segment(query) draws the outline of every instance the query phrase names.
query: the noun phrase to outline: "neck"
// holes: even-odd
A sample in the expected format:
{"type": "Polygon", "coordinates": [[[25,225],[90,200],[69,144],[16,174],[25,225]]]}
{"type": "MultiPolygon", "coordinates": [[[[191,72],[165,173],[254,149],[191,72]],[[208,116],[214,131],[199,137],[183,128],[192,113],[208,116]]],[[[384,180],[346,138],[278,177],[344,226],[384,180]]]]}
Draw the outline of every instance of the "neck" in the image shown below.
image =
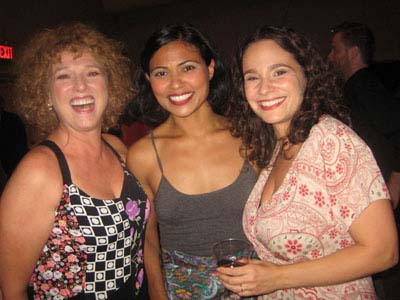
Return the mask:
{"type": "Polygon", "coordinates": [[[348,71],[345,75],[345,79],[347,80],[355,73],[361,69],[368,67],[368,65],[360,62],[361,63],[358,63],[351,65],[349,70],[348,71]]]}
{"type": "Polygon", "coordinates": [[[301,147],[303,143],[293,144],[287,139],[289,138],[282,138],[284,139],[280,139],[281,147],[280,152],[282,156],[285,160],[291,160],[295,158],[301,147]]]}
{"type": "Polygon", "coordinates": [[[281,124],[277,124],[273,125],[273,130],[274,128],[275,135],[278,140],[282,141],[286,139],[289,133],[289,124],[283,123],[281,124]]]}
{"type": "Polygon", "coordinates": [[[90,153],[89,157],[95,158],[100,156],[103,150],[103,144],[101,138],[101,133],[100,129],[86,132],[79,132],[68,130],[60,125],[50,136],[50,138],[56,141],[59,145],[66,153],[70,153],[73,155],[78,155],[84,153],[90,153]]]}
{"type": "Polygon", "coordinates": [[[170,132],[171,132],[175,135],[181,135],[194,137],[198,137],[206,135],[211,132],[217,129],[226,128],[227,126],[227,122],[225,118],[221,116],[214,113],[209,105],[203,108],[195,113],[187,117],[178,117],[171,115],[164,124],[169,127],[170,132]]]}

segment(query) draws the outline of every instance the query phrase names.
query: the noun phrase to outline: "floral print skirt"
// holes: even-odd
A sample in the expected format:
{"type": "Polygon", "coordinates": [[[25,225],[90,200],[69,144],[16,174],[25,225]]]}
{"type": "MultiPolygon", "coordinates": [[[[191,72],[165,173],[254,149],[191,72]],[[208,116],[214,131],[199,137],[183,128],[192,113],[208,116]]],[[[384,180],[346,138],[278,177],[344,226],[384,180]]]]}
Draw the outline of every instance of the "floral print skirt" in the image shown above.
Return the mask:
{"type": "Polygon", "coordinates": [[[217,261],[212,257],[206,257],[190,255],[177,251],[169,251],[165,249],[162,249],[163,269],[165,283],[169,299],[200,299],[204,300],[213,299],[237,299],[237,297],[227,298],[226,295],[225,289],[216,275],[217,261]]]}

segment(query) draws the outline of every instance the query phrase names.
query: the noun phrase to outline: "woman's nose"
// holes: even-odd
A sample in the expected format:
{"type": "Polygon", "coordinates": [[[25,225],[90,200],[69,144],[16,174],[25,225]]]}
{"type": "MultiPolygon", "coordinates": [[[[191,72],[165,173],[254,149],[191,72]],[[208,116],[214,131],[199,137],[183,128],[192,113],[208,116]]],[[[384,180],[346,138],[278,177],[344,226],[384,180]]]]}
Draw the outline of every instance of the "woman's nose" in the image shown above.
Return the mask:
{"type": "Polygon", "coordinates": [[[265,94],[269,92],[270,92],[273,87],[272,82],[271,80],[267,78],[263,78],[260,83],[260,92],[261,94],[265,94]]]}
{"type": "Polygon", "coordinates": [[[87,83],[85,76],[81,75],[77,75],[75,78],[75,82],[74,80],[76,90],[81,91],[86,89],[87,83]]]}
{"type": "Polygon", "coordinates": [[[173,74],[171,77],[171,86],[174,88],[179,88],[182,84],[182,79],[180,75],[178,74],[173,74]]]}

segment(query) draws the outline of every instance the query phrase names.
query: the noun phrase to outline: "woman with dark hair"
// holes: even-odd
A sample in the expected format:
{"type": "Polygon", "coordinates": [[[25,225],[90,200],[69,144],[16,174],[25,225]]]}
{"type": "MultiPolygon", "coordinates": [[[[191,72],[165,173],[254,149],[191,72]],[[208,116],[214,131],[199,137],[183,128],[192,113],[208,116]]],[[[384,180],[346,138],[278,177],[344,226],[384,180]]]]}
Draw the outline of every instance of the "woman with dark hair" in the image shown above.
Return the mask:
{"type": "Polygon", "coordinates": [[[232,136],[230,132],[230,124],[223,115],[226,109],[225,101],[230,94],[227,75],[216,52],[205,37],[196,29],[189,25],[167,25],[155,32],[148,40],[142,52],[140,69],[137,75],[136,83],[139,93],[130,107],[136,115],[143,116],[141,121],[153,128],[151,132],[131,147],[128,154],[128,165],[141,182],[153,204],[146,233],[145,252],[145,264],[148,277],[150,297],[154,299],[215,299],[221,292],[222,286],[215,275],[216,263],[212,256],[211,248],[215,242],[228,238],[245,238],[240,221],[242,216],[244,204],[256,180],[256,174],[250,164],[239,155],[241,140],[232,136]],[[157,230],[157,222],[159,226],[160,242],[157,230]],[[160,262],[160,243],[161,247],[162,264],[160,262]]]}
{"type": "Polygon", "coordinates": [[[346,125],[348,118],[346,112],[340,104],[334,77],[319,54],[308,40],[302,35],[284,27],[265,26],[261,28],[245,42],[238,52],[235,64],[235,82],[239,83],[236,97],[232,97],[229,115],[233,120],[235,136],[242,137],[244,145],[243,150],[247,158],[263,169],[245,207],[243,221],[245,234],[254,246],[261,260],[250,260],[247,265],[235,268],[218,268],[218,274],[225,287],[242,296],[260,295],[260,299],[376,299],[370,275],[393,266],[398,261],[398,249],[396,231],[386,186],[370,150],[362,140],[346,125]]]}
{"type": "Polygon", "coordinates": [[[0,210],[0,284],[4,300],[48,299],[59,300],[69,299],[116,300],[138,299],[144,273],[143,250],[145,226],[149,211],[149,203],[143,190],[125,164],[127,149],[116,137],[104,133],[118,120],[119,115],[133,94],[130,72],[130,62],[123,52],[120,43],[110,39],[91,27],[81,23],[72,23],[44,30],[35,35],[20,56],[17,83],[16,107],[41,143],[28,152],[19,164],[8,182],[1,197],[0,210]]]}

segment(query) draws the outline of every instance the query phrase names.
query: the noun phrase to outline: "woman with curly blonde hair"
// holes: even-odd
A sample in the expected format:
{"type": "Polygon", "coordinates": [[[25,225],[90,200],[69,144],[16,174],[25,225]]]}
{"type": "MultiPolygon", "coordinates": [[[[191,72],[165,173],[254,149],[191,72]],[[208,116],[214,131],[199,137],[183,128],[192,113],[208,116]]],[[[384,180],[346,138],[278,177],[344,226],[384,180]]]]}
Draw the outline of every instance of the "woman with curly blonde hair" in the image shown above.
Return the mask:
{"type": "Polygon", "coordinates": [[[107,38],[100,33],[83,24],[76,23],[71,26],[61,26],[52,30],[46,30],[40,33],[32,40],[20,57],[18,67],[19,78],[16,85],[15,106],[29,126],[33,126],[38,132],[39,138],[44,138],[57,127],[58,123],[57,115],[49,112],[48,98],[49,70],[54,63],[60,60],[60,53],[67,50],[77,56],[81,55],[84,49],[89,49],[93,56],[102,66],[106,71],[108,86],[108,107],[104,114],[102,128],[104,132],[116,123],[119,116],[126,105],[133,96],[133,89],[129,59],[122,54],[121,44],[116,41],[107,38]]]}
{"type": "Polygon", "coordinates": [[[15,300],[26,299],[28,293],[29,299],[137,299],[143,277],[143,236],[149,209],[147,197],[135,178],[125,166],[126,148],[117,138],[102,133],[115,123],[122,110],[133,94],[130,72],[129,61],[122,53],[122,46],[86,24],[74,23],[42,31],[32,38],[21,56],[18,75],[16,105],[28,125],[39,133],[38,137],[45,140],[32,149],[22,160],[6,186],[0,204],[0,232],[2,239],[0,245],[1,258],[0,281],[4,300],[15,300]]]}

